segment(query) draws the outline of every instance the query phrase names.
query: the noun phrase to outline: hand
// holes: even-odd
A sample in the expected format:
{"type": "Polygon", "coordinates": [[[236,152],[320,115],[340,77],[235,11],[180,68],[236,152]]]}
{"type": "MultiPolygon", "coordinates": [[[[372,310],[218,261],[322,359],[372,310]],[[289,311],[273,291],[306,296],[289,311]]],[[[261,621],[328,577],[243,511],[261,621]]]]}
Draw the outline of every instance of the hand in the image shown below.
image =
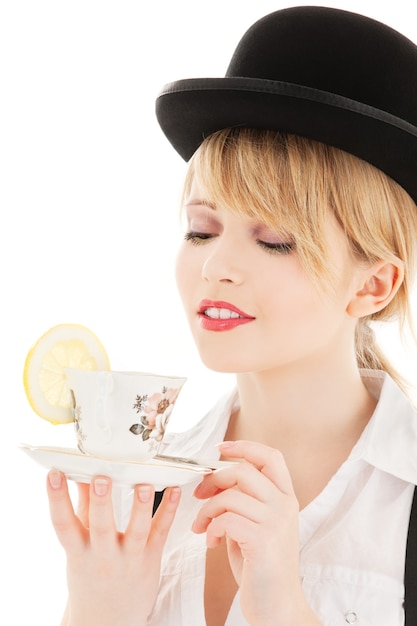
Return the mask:
{"type": "Polygon", "coordinates": [[[67,572],[69,596],[68,617],[67,626],[144,626],[155,602],[159,581],[161,556],[180,498],[180,488],[168,488],[156,513],[152,519],[154,488],[149,485],[138,485],[135,489],[131,518],[125,533],[117,532],[114,521],[111,494],[111,480],[103,476],[96,476],[90,485],[79,484],[79,516],[75,514],[68,491],[66,479],[62,473],[52,470],[48,476],[48,493],[52,523],[67,556],[67,572]]]}
{"type": "Polygon", "coordinates": [[[242,610],[247,621],[253,626],[280,625],[319,625],[317,619],[308,607],[302,591],[299,576],[298,504],[287,467],[280,452],[267,446],[247,441],[222,443],[220,450],[229,458],[243,461],[221,469],[206,477],[193,494],[200,499],[209,499],[202,506],[193,524],[193,530],[197,533],[207,532],[207,547],[217,547],[222,537],[226,537],[230,564],[239,587],[242,610]]]}

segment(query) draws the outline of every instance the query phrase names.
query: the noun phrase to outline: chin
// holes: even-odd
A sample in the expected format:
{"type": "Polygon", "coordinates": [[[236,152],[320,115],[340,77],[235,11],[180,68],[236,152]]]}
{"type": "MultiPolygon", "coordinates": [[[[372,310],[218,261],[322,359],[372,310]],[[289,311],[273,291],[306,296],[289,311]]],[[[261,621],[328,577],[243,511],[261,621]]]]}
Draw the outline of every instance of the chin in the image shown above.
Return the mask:
{"type": "Polygon", "coordinates": [[[206,333],[202,336],[200,328],[198,331],[192,333],[196,348],[203,363],[207,368],[215,372],[232,374],[251,372],[259,366],[259,361],[253,358],[254,354],[254,348],[252,344],[235,335],[219,333],[214,333],[210,336],[206,333]]]}
{"type": "Polygon", "coordinates": [[[206,367],[214,372],[231,374],[244,373],[252,371],[252,368],[246,367],[242,359],[240,360],[235,357],[229,358],[219,354],[211,355],[203,354],[199,352],[201,360],[206,367]]]}

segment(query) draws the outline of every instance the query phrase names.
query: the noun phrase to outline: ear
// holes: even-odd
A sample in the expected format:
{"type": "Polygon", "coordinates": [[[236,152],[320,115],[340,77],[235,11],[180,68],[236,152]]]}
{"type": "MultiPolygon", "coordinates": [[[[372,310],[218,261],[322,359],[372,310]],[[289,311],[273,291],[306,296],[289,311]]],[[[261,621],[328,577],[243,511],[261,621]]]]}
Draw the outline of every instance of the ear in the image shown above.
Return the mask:
{"type": "Polygon", "coordinates": [[[347,308],[347,312],[351,317],[358,318],[370,315],[383,309],[392,301],[403,281],[404,277],[404,264],[399,258],[394,261],[378,261],[366,270],[361,286],[349,303],[347,308]]]}

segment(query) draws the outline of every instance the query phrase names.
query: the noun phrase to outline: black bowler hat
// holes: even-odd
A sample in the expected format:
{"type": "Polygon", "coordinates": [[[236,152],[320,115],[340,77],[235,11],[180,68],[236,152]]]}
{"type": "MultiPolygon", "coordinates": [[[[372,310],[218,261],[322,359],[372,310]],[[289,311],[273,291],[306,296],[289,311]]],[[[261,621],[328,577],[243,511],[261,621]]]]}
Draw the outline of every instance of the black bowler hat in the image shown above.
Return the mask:
{"type": "Polygon", "coordinates": [[[382,23],[354,13],[330,8],[302,6],[277,11],[257,21],[243,36],[236,49],[224,78],[185,79],[166,85],[156,101],[156,113],[160,126],[173,146],[185,160],[189,160],[204,138],[216,131],[229,127],[242,127],[277,130],[314,139],[347,151],[371,163],[394,179],[417,201],[417,46],[405,37],[382,23]]]}

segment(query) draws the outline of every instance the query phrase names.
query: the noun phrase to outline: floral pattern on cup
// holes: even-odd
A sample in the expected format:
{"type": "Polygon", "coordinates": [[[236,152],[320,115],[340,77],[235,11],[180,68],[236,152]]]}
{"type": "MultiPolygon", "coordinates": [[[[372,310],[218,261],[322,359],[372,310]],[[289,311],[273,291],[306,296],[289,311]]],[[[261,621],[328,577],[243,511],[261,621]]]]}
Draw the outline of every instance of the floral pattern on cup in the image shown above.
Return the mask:
{"type": "MultiPolygon", "coordinates": [[[[164,436],[168,421],[181,388],[168,388],[164,386],[161,392],[155,392],[151,395],[146,394],[142,395],[137,395],[132,408],[139,416],[138,421],[131,425],[129,431],[134,435],[140,436],[142,440],[148,442],[149,448],[152,453],[156,454],[160,443],[164,436]]],[[[76,401],[74,390],[70,389],[71,405],[74,421],[74,425],[77,441],[77,447],[82,453],[88,454],[84,446],[87,437],[83,430],[82,408],[76,401]]]]}
{"type": "Polygon", "coordinates": [[[132,424],[129,430],[132,434],[141,436],[143,441],[151,440],[150,444],[154,447],[162,441],[168,421],[179,393],[180,389],[163,387],[161,392],[156,392],[151,395],[137,395],[133,407],[139,415],[139,422],[132,424]]]}

